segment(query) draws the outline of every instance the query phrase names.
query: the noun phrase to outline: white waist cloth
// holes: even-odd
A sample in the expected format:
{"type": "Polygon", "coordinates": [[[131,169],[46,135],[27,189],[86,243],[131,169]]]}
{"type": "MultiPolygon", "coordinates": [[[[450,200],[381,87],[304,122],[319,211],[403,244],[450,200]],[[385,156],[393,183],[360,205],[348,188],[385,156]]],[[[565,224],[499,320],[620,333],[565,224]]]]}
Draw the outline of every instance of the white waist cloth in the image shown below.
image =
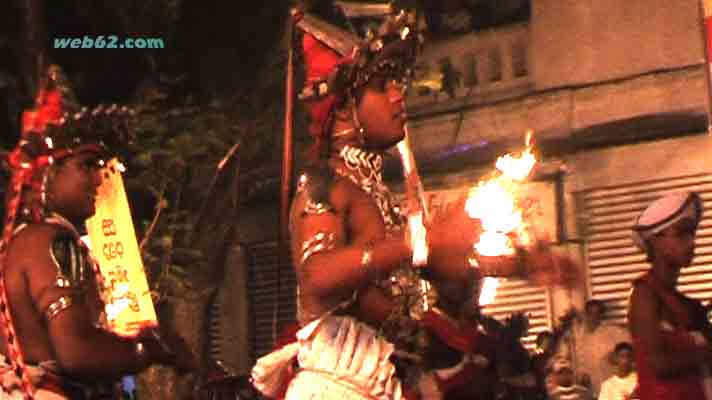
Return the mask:
{"type": "MultiPolygon", "coordinates": [[[[42,382],[46,375],[55,373],[58,368],[55,362],[48,361],[41,363],[37,366],[26,365],[26,372],[29,376],[35,388],[33,395],[36,400],[68,400],[68,398],[53,391],[42,388],[42,382]]],[[[0,400],[22,400],[25,398],[21,382],[12,369],[12,368],[5,356],[0,354],[0,400]]]]}
{"type": "MultiPolygon", "coordinates": [[[[51,391],[39,388],[35,390],[33,396],[35,400],[69,400],[69,398],[51,391]]],[[[13,389],[9,394],[0,390],[0,400],[23,400],[25,399],[23,390],[18,389],[13,389]]]]}
{"type": "MultiPolygon", "coordinates": [[[[374,329],[350,317],[338,317],[327,315],[308,324],[297,333],[298,345],[293,348],[299,363],[299,370],[287,389],[286,400],[305,399],[361,399],[400,400],[402,397],[401,384],[395,376],[395,366],[388,360],[394,349],[393,345],[378,335],[374,329]]],[[[287,356],[273,357],[278,351],[260,359],[253,370],[253,381],[259,381],[261,371],[274,370],[274,366],[266,363],[271,355],[274,362],[283,362],[287,356]]]]}

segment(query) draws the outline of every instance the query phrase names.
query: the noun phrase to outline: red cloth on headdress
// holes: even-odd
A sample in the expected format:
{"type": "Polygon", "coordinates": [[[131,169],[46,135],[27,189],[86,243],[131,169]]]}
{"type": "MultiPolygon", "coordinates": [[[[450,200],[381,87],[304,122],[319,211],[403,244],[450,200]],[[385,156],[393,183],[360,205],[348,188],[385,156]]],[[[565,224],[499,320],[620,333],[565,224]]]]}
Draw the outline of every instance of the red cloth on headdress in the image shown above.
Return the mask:
{"type": "MultiPolygon", "coordinates": [[[[304,34],[302,42],[305,72],[307,84],[328,79],[329,75],[340,65],[354,62],[352,56],[342,57],[311,34],[304,34]]],[[[315,140],[312,154],[316,159],[324,149],[328,136],[334,110],[345,94],[331,91],[328,95],[311,100],[305,101],[305,106],[310,116],[309,133],[315,140]]]]}
{"type": "Polygon", "coordinates": [[[312,35],[306,33],[303,38],[303,49],[305,61],[306,75],[307,81],[312,81],[322,79],[332,72],[336,66],[340,64],[340,58],[338,54],[323,44],[312,35]]]}
{"type": "MultiPolygon", "coordinates": [[[[22,115],[21,143],[7,156],[7,162],[13,171],[11,197],[16,197],[8,200],[8,214],[14,214],[7,220],[14,219],[24,186],[35,192],[40,193],[44,191],[45,180],[43,175],[45,170],[52,162],[52,158],[58,155],[57,151],[53,153],[50,143],[46,140],[46,130],[49,125],[60,125],[63,112],[61,90],[56,89],[41,89],[37,97],[36,108],[24,111],[22,115]]],[[[30,208],[33,219],[38,221],[41,217],[43,204],[41,199],[32,199],[30,208]]],[[[8,240],[7,236],[4,240],[8,240]]]]}
{"type": "Polygon", "coordinates": [[[57,124],[62,115],[62,99],[61,94],[57,88],[50,90],[41,90],[38,99],[38,109],[24,111],[22,118],[22,132],[24,136],[30,132],[43,133],[48,124],[57,124]]]}
{"type": "MultiPolygon", "coordinates": [[[[325,79],[340,63],[340,58],[338,54],[323,44],[313,36],[309,34],[305,34],[303,38],[303,49],[306,79],[307,83],[325,79]]],[[[309,134],[318,141],[325,139],[329,127],[327,126],[334,107],[338,99],[335,94],[329,94],[328,96],[315,100],[304,102],[310,117],[309,134]]]]}

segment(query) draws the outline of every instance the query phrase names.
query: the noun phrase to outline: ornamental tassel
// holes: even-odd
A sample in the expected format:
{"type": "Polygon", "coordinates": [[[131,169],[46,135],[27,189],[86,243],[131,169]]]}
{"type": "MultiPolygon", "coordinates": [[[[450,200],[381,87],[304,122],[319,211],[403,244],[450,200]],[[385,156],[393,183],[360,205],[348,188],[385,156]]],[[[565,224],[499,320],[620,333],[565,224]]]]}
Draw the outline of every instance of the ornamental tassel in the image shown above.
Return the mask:
{"type": "MultiPolygon", "coordinates": [[[[6,211],[6,216],[2,239],[0,243],[0,319],[5,329],[5,338],[8,351],[8,357],[15,373],[21,381],[25,400],[33,400],[34,388],[27,371],[22,350],[18,341],[9,305],[5,283],[4,265],[7,247],[12,237],[15,227],[16,218],[22,194],[22,190],[25,181],[31,178],[32,169],[22,168],[14,172],[8,189],[9,193],[6,211]]],[[[2,386],[4,392],[9,390],[2,386]]]]}

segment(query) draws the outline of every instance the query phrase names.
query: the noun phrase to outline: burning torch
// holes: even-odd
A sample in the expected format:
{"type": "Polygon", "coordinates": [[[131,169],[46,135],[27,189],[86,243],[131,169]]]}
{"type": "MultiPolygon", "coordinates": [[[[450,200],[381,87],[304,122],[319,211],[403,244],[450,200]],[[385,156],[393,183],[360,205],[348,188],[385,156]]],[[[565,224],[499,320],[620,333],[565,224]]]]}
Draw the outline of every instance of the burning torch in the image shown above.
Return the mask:
{"type": "MultiPolygon", "coordinates": [[[[525,218],[529,210],[521,204],[517,196],[521,185],[530,174],[537,161],[533,153],[532,137],[534,133],[529,129],[526,134],[526,149],[518,156],[509,153],[497,159],[495,172],[488,179],[480,181],[477,186],[473,187],[470,191],[466,202],[465,209],[471,219],[479,219],[483,230],[477,243],[472,246],[474,254],[485,256],[492,256],[511,255],[515,254],[515,246],[525,246],[531,244],[531,238],[529,228],[525,218]]],[[[494,301],[499,283],[498,278],[485,276],[479,300],[481,306],[490,304],[494,301]]],[[[479,267],[477,260],[474,256],[469,259],[471,267],[479,267]]]]}

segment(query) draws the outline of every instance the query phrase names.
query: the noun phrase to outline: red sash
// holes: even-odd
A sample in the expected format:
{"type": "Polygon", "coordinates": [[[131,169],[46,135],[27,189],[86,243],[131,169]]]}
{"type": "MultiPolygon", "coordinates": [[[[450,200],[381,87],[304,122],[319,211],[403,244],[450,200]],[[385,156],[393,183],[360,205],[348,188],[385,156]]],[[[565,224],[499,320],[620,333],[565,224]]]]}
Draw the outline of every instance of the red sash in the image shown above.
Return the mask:
{"type": "Polygon", "coordinates": [[[432,333],[439,337],[445,344],[452,348],[464,353],[470,353],[474,351],[482,341],[484,335],[478,331],[478,324],[469,322],[461,327],[454,324],[449,318],[438,311],[430,310],[424,316],[422,321],[424,326],[432,333]]]}
{"type": "MultiPolygon", "coordinates": [[[[702,384],[702,377],[696,369],[678,372],[674,377],[662,378],[658,377],[652,369],[648,355],[640,347],[634,337],[633,343],[635,350],[635,356],[639,379],[633,397],[642,400],[705,399],[702,384]]],[[[693,351],[697,346],[689,332],[692,326],[692,319],[689,306],[686,302],[687,298],[674,290],[665,286],[649,273],[634,283],[637,285],[644,284],[650,287],[667,308],[672,311],[674,322],[676,326],[673,331],[661,331],[663,344],[669,351],[693,351]]]]}

